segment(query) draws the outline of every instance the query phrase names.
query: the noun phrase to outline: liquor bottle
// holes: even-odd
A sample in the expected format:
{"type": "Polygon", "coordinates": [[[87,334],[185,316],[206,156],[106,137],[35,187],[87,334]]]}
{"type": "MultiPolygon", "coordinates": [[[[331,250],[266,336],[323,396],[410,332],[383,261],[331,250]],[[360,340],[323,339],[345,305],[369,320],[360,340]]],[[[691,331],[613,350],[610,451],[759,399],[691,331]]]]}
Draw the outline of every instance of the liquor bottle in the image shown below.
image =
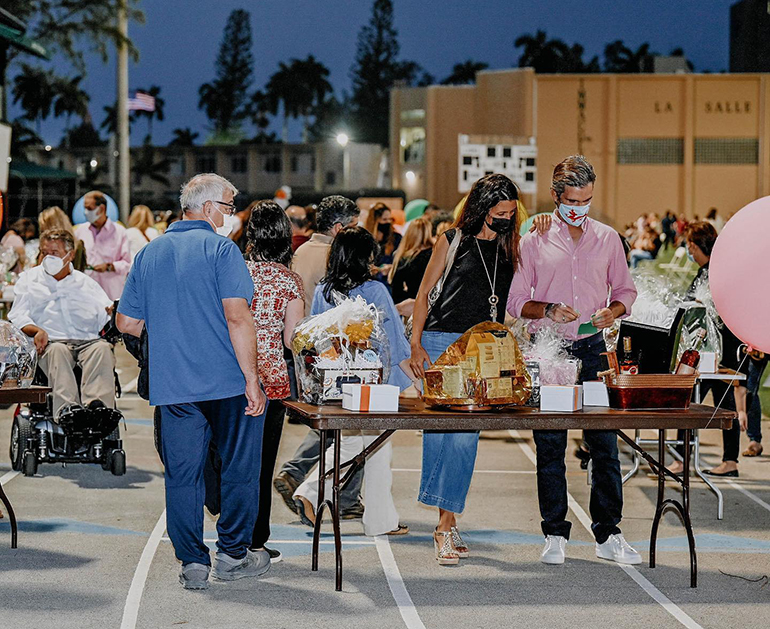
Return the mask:
{"type": "Polygon", "coordinates": [[[700,359],[699,349],[706,335],[706,330],[702,328],[696,332],[692,347],[686,350],[681,357],[675,373],[679,375],[688,375],[694,373],[699,365],[700,359]]]}
{"type": "Polygon", "coordinates": [[[639,366],[637,361],[633,357],[632,353],[631,338],[629,337],[623,337],[624,358],[620,364],[620,374],[626,374],[635,375],[639,373],[639,366]]]}

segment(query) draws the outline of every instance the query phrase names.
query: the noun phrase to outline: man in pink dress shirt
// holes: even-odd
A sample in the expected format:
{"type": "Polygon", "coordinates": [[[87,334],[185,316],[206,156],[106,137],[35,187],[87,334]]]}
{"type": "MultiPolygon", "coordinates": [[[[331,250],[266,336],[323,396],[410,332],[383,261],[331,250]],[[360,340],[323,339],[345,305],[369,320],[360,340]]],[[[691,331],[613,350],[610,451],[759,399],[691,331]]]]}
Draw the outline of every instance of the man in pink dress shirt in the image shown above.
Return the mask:
{"type": "MultiPolygon", "coordinates": [[[[570,156],[554,168],[551,192],[556,208],[550,230],[541,235],[536,232],[527,234],[521,241],[521,263],[511,285],[507,309],[513,316],[531,320],[530,331],[534,333],[544,325],[557,325],[566,339],[571,342],[568,352],[582,361],[580,381],[596,379],[601,365],[600,354],[606,350],[601,330],[611,326],[617,318],[629,315],[637,293],[629,272],[620,236],[614,229],[588,217],[596,176],[590,163],[582,156],[570,156]],[[600,332],[579,333],[582,323],[591,323],[600,332]]],[[[590,509],[597,556],[626,564],[641,564],[641,557],[625,540],[618,526],[622,518],[622,485],[616,435],[613,431],[584,431],[593,464],[590,509]]],[[[532,431],[537,449],[537,478],[542,530],[547,540],[540,560],[549,564],[563,564],[571,525],[566,519],[568,508],[565,458],[567,430],[532,431]]]]}
{"type": "Polygon", "coordinates": [[[105,195],[98,191],[89,191],[84,198],[85,213],[88,223],[76,226],[76,237],[83,242],[86,252],[89,269],[85,272],[98,283],[112,300],[120,299],[131,264],[130,248],[125,228],[109,219],[107,215],[105,195]]]}

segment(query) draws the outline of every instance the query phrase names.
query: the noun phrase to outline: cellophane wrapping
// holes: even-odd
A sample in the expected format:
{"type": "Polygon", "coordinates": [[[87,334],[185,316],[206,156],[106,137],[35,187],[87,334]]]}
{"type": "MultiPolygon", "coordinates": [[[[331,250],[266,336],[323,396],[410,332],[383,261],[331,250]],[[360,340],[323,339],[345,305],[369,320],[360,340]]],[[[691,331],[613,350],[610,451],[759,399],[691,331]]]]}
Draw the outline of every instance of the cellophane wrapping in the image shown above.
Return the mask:
{"type": "Polygon", "coordinates": [[[556,323],[547,322],[540,327],[535,334],[529,335],[523,327],[520,332],[520,341],[526,362],[538,365],[540,385],[558,385],[569,386],[577,383],[582,365],[580,360],[571,356],[566,350],[570,343],[564,338],[556,323]]]}
{"type": "Polygon", "coordinates": [[[0,321],[0,384],[5,387],[13,387],[18,386],[25,388],[31,386],[37,366],[37,353],[33,340],[17,328],[7,321],[0,321]]]}
{"type": "Polygon", "coordinates": [[[484,322],[473,327],[467,331],[445,351],[425,374],[423,383],[424,401],[429,406],[458,406],[475,407],[522,405],[529,399],[531,390],[531,379],[524,363],[524,357],[511,330],[504,325],[494,322],[484,322]]]}
{"type": "Polygon", "coordinates": [[[296,326],[292,340],[292,347],[295,363],[299,397],[300,401],[313,404],[342,400],[341,386],[346,383],[379,384],[387,382],[390,370],[390,356],[388,340],[382,326],[382,315],[376,307],[359,296],[354,299],[346,298],[338,299],[338,305],[323,313],[305,318],[296,326]]]}

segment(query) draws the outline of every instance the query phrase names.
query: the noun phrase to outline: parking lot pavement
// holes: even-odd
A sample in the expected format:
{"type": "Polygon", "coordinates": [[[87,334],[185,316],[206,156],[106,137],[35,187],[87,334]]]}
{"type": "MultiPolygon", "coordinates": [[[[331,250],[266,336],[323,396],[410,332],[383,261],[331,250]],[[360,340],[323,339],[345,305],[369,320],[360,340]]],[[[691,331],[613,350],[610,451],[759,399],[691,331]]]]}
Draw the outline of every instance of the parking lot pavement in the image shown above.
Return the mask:
{"type": "MultiPolygon", "coordinates": [[[[592,538],[585,526],[590,498],[585,474],[569,452],[568,473],[572,503],[573,532],[564,566],[545,566],[538,561],[542,543],[537,505],[531,434],[483,433],[467,508],[459,523],[473,554],[455,567],[438,567],[433,556],[431,536],[437,514],[416,502],[421,458],[421,434],[411,430],[394,436],[394,496],[402,522],[411,526],[410,535],[397,538],[364,538],[360,521],[344,521],[344,592],[334,592],[334,554],[328,530],[323,541],[319,573],[310,572],[310,531],[274,495],[272,547],[282,550],[283,558],[264,578],[228,583],[213,582],[207,592],[184,592],[177,581],[179,567],[163,528],[163,471],[154,450],[150,407],[130,392],[119,403],[127,418],[124,435],[129,467],[124,477],[115,477],[94,465],[40,466],[37,477],[29,478],[10,472],[7,446],[13,409],[0,411],[0,479],[20,519],[20,548],[10,551],[7,518],[0,521],[0,628],[11,629],[55,624],[58,628],[149,627],[290,627],[337,628],[342,624],[364,628],[545,627],[770,627],[770,594],[762,581],[750,582],[736,577],[755,579],[770,573],[770,457],[742,461],[739,481],[719,483],[725,493],[725,519],[716,520],[716,500],[701,481],[693,484],[692,513],[698,544],[699,588],[689,589],[687,544],[683,529],[674,514],[666,515],[660,530],[658,568],[624,569],[595,557],[592,538]]],[[[656,487],[643,470],[625,486],[624,535],[646,557],[656,487]]],[[[307,429],[287,424],[278,461],[289,458],[307,429]]],[[[722,435],[710,430],[703,435],[706,465],[719,461],[722,435]]],[[[129,358],[119,349],[121,380],[128,383],[136,374],[129,358]]],[[[215,520],[207,515],[204,534],[211,545],[215,539],[215,520]]]]}

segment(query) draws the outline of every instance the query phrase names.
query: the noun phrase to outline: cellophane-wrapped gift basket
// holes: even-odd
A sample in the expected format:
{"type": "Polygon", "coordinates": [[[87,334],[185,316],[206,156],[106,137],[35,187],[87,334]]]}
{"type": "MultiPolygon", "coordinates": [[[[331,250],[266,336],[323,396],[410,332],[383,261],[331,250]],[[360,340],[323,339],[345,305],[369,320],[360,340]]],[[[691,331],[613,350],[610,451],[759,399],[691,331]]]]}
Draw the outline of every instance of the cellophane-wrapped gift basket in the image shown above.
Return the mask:
{"type": "Polygon", "coordinates": [[[381,384],[387,382],[390,370],[389,343],[382,326],[382,315],[378,309],[359,296],[354,299],[341,299],[337,306],[323,313],[304,318],[295,329],[292,342],[300,402],[314,404],[342,401],[342,384],[381,384]]]}
{"type": "Polygon", "coordinates": [[[34,377],[37,364],[37,353],[32,339],[10,323],[6,321],[0,321],[0,384],[4,387],[21,387],[26,388],[31,386],[34,377]]]}

